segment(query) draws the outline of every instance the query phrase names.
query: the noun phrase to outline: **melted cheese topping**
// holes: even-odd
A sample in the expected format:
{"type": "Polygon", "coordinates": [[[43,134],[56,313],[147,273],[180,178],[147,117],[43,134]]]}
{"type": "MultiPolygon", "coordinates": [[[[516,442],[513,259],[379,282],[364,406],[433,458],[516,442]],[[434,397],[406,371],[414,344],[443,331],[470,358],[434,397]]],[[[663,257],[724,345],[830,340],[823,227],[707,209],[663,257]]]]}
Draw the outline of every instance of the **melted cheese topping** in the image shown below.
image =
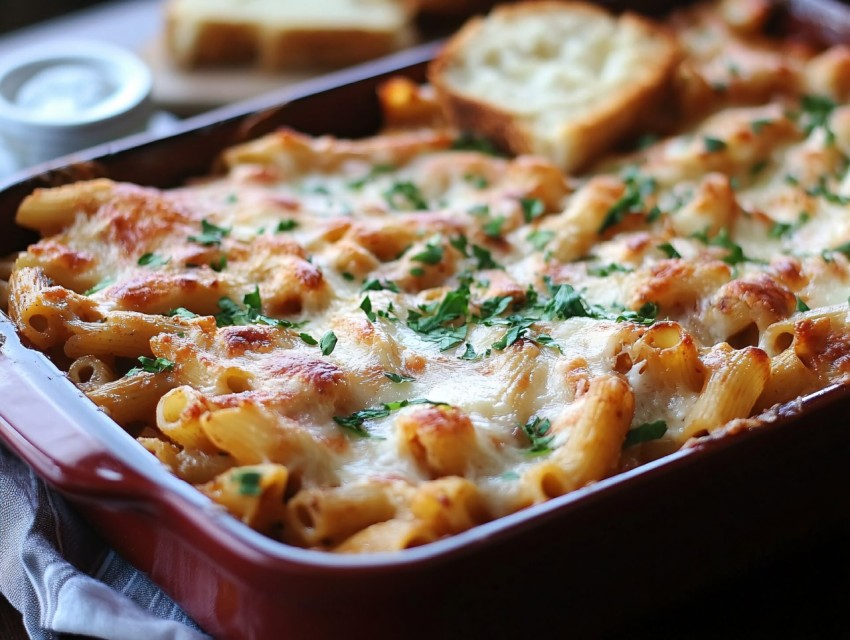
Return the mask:
{"type": "MultiPolygon", "coordinates": [[[[92,357],[120,373],[131,365],[123,356],[155,356],[164,368],[85,387],[106,408],[121,405],[129,379],[166,380],[158,405],[132,415],[142,442],[167,465],[253,527],[290,543],[346,552],[406,547],[463,530],[670,452],[705,433],[846,377],[848,366],[847,298],[850,293],[850,178],[850,108],[841,106],[824,57],[743,36],[760,14],[726,17],[700,6],[671,20],[691,52],[682,72],[703,82],[700,104],[676,130],[639,151],[607,159],[587,175],[569,178],[538,157],[507,158],[451,149],[452,135],[435,129],[359,140],[311,139],[286,130],[226,152],[226,173],[166,191],[100,181],[73,193],[70,219],[18,257],[12,280],[10,311],[25,335],[39,329],[25,313],[35,303],[75,310],[53,347],[71,358],[92,357]],[[81,334],[141,318],[159,318],[142,352],[77,351],[81,334]],[[534,475],[553,459],[567,476],[554,485],[534,475]],[[804,95],[811,88],[832,87],[833,97],[804,95]],[[735,40],[730,49],[712,46],[713,38],[735,40]],[[741,397],[725,398],[712,385],[741,397]]],[[[694,98],[691,83],[678,93],[683,104],[694,98]]]]}

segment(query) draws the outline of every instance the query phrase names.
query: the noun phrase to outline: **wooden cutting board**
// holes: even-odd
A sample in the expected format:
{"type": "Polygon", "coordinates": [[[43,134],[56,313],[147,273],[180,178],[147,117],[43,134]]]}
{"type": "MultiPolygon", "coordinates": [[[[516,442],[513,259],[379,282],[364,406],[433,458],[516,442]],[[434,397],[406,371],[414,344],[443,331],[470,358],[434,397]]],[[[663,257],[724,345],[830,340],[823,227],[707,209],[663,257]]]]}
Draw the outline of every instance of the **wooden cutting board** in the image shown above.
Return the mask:
{"type": "Polygon", "coordinates": [[[254,69],[232,68],[188,70],[175,66],[170,59],[160,37],[144,45],[138,53],[149,66],[154,76],[153,96],[155,103],[161,108],[180,116],[192,115],[234,102],[246,99],[332,71],[327,68],[272,73],[254,69]]]}

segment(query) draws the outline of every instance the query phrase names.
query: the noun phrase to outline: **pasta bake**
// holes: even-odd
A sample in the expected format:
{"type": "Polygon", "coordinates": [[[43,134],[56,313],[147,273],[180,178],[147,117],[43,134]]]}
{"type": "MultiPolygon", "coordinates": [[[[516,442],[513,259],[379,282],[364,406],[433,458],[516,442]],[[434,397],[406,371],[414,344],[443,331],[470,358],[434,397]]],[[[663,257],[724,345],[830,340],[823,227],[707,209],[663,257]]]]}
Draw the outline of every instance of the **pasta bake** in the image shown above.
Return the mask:
{"type": "Polygon", "coordinates": [[[578,175],[566,175],[549,160],[528,154],[509,158],[484,139],[443,126],[427,92],[399,81],[409,100],[388,104],[388,121],[406,125],[367,139],[312,138],[286,129],[225,151],[217,173],[168,190],[98,179],[33,192],[18,210],[17,223],[40,232],[43,238],[0,268],[0,300],[28,343],[46,353],[95,402],[168,468],[252,528],[290,545],[343,553],[394,551],[437,540],[573,491],[681,448],[700,438],[755,425],[776,406],[845,379],[850,368],[850,181],[849,49],[840,46],[824,50],[763,35],[767,2],[701,4],[666,19],[684,54],[671,79],[669,107],[634,140],[578,175]]]}

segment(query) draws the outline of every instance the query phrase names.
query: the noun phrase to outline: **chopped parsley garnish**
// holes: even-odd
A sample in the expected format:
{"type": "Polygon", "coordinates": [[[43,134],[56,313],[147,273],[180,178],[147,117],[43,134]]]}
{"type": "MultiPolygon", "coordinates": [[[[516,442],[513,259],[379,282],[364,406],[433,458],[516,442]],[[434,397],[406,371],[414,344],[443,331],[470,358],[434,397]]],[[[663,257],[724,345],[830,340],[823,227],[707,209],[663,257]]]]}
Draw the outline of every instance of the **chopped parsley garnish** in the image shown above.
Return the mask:
{"type": "Polygon", "coordinates": [[[484,320],[498,316],[506,310],[514,300],[511,296],[499,296],[497,297],[490,298],[481,303],[479,310],[480,312],[479,319],[484,320]]]}
{"type": "Polygon", "coordinates": [[[293,230],[299,226],[298,222],[293,219],[286,219],[279,221],[275,228],[275,233],[279,233],[288,232],[293,230]]]}
{"type": "Polygon", "coordinates": [[[228,297],[221,297],[218,302],[220,312],[214,316],[218,327],[247,325],[252,324],[259,324],[284,328],[293,328],[299,325],[286,320],[271,318],[260,313],[262,305],[259,290],[256,285],[254,290],[243,296],[244,309],[228,297]]]}
{"type": "Polygon", "coordinates": [[[449,239],[449,244],[462,254],[463,256],[468,257],[468,244],[469,246],[468,240],[466,236],[462,234],[458,235],[449,239]]]}
{"type": "Polygon", "coordinates": [[[390,188],[383,193],[384,198],[389,206],[395,210],[427,210],[429,207],[418,186],[409,181],[401,181],[393,183],[390,188]]]}
{"type": "Polygon", "coordinates": [[[821,176],[818,185],[806,190],[807,194],[814,197],[822,197],[828,202],[834,204],[845,205],[850,204],[850,197],[838,194],[828,188],[826,184],[826,180],[825,176],[821,176]]]}
{"type": "Polygon", "coordinates": [[[409,376],[401,375],[397,373],[391,372],[384,372],[383,375],[387,378],[393,382],[398,384],[402,383],[411,382],[415,381],[415,378],[409,376]]]}
{"type": "Polygon", "coordinates": [[[88,296],[98,292],[108,287],[116,282],[115,277],[109,276],[102,280],[86,291],[85,291],[83,295],[88,296]]]}
{"type": "Polygon", "coordinates": [[[376,322],[377,318],[376,314],[373,310],[371,301],[368,295],[363,298],[359,307],[363,310],[367,317],[370,322],[376,322]]]}
{"type": "Polygon", "coordinates": [[[143,372],[156,373],[160,373],[173,370],[175,363],[165,358],[159,357],[155,358],[151,358],[144,356],[139,356],[138,360],[142,366],[135,367],[129,370],[125,375],[130,376],[143,372]]]}
{"type": "Polygon", "coordinates": [[[201,229],[202,233],[199,235],[190,235],[187,240],[206,246],[215,246],[220,245],[224,237],[229,235],[231,229],[216,226],[205,219],[201,221],[201,229]]]}
{"type": "Polygon", "coordinates": [[[680,253],[675,249],[671,243],[667,242],[661,244],[656,247],[665,254],[667,258],[671,259],[678,258],[682,257],[680,253]]]}
{"type": "Polygon", "coordinates": [[[327,331],[322,337],[319,342],[321,353],[326,356],[330,355],[333,351],[338,341],[337,337],[333,331],[327,331]]]}
{"type": "Polygon", "coordinates": [[[350,282],[355,280],[355,276],[349,272],[345,271],[347,272],[341,272],[341,277],[345,280],[350,282]]]}
{"type": "Polygon", "coordinates": [[[478,204],[471,207],[466,211],[471,215],[477,217],[489,215],[490,210],[489,205],[485,204],[478,204]]]}
{"type": "Polygon", "coordinates": [[[503,350],[511,346],[519,340],[527,335],[530,328],[537,320],[536,318],[515,315],[507,318],[509,324],[509,328],[500,340],[491,344],[492,349],[503,350]]]}
{"type": "Polygon", "coordinates": [[[641,443],[662,438],[667,431],[667,426],[665,420],[659,420],[652,422],[644,423],[629,430],[625,438],[622,448],[624,449],[632,446],[641,443]]]}
{"type": "Polygon", "coordinates": [[[632,170],[624,176],[625,186],[624,194],[607,212],[597,234],[602,234],[608,229],[622,222],[628,214],[641,212],[645,207],[644,199],[654,193],[657,185],[654,178],[641,175],[637,170],[632,170]]]}
{"type": "Polygon", "coordinates": [[[500,238],[502,234],[502,229],[507,219],[503,216],[499,216],[490,219],[483,225],[482,229],[487,236],[493,238],[500,238]]]}
{"type": "Polygon", "coordinates": [[[632,310],[624,310],[615,317],[615,321],[620,322],[626,321],[644,325],[651,325],[656,321],[659,310],[659,305],[654,302],[647,302],[636,311],[632,310]]]}
{"type": "MultiPolygon", "coordinates": [[[[850,242],[846,242],[833,248],[828,250],[824,250],[825,252],[828,251],[830,254],[835,253],[840,253],[849,259],[850,259],[850,242]]],[[[835,259],[830,255],[831,259],[827,260],[824,258],[826,262],[831,262],[835,259]]]]}
{"type": "Polygon", "coordinates": [[[149,252],[141,256],[138,260],[138,265],[154,267],[163,266],[169,263],[171,259],[170,257],[164,257],[154,253],[149,252]]]}
{"type": "Polygon", "coordinates": [[[180,317],[189,319],[199,317],[198,315],[183,307],[179,307],[170,311],[167,315],[173,317],[180,317]]]}
{"type": "Polygon", "coordinates": [[[218,259],[210,262],[210,268],[216,272],[220,272],[224,270],[227,266],[228,260],[226,255],[221,255],[218,259]]]}
{"type": "Polygon", "coordinates": [[[262,491],[261,483],[262,477],[262,473],[252,470],[237,470],[232,474],[231,478],[237,485],[237,491],[240,495],[251,496],[259,496],[262,491]]]}
{"type": "Polygon", "coordinates": [[[599,277],[607,277],[614,273],[630,273],[632,270],[618,263],[610,263],[606,264],[589,266],[587,270],[588,275],[599,277]]]}
{"type": "Polygon", "coordinates": [[[425,271],[423,268],[419,267],[415,267],[411,269],[410,268],[409,274],[415,277],[420,277],[425,275],[425,271]]]}
{"type": "Polygon", "coordinates": [[[311,346],[314,346],[318,344],[317,340],[309,334],[305,333],[299,333],[299,337],[300,337],[302,341],[311,346]]]}
{"type": "Polygon", "coordinates": [[[472,244],[471,247],[473,257],[478,261],[476,266],[478,270],[491,269],[500,269],[501,267],[498,263],[494,261],[490,251],[478,245],[472,244]]]}
{"type": "Polygon", "coordinates": [[[709,238],[707,231],[699,232],[692,234],[692,236],[707,245],[719,247],[727,249],[729,253],[721,259],[729,265],[736,265],[745,262],[760,262],[757,260],[749,258],[745,255],[741,246],[732,241],[726,228],[722,228],[716,236],[709,238]]]}
{"type": "Polygon", "coordinates": [[[810,307],[798,296],[796,296],[796,311],[803,312],[810,311],[810,307]]]}
{"type": "Polygon", "coordinates": [[[395,293],[399,293],[401,291],[395,282],[388,280],[382,280],[375,278],[366,281],[361,288],[361,291],[373,291],[388,290],[395,293]]]}
{"type": "Polygon", "coordinates": [[[504,155],[498,147],[488,138],[474,134],[470,132],[462,132],[451,144],[450,149],[458,151],[474,151],[489,155],[500,156],[504,155]]]}
{"type": "Polygon", "coordinates": [[[829,98],[824,96],[810,95],[804,95],[801,101],[801,115],[805,116],[805,121],[803,124],[803,131],[808,136],[817,128],[821,127],[824,128],[826,144],[830,145],[834,143],[835,136],[833,131],[829,127],[829,119],[837,104],[829,98]]]}
{"type": "Polygon", "coordinates": [[[411,310],[408,314],[407,321],[407,326],[430,342],[436,342],[441,350],[446,350],[458,345],[466,339],[466,325],[454,326],[455,322],[460,319],[465,320],[469,312],[469,290],[467,286],[461,286],[456,290],[448,292],[440,302],[421,306],[419,312],[411,310]]]}
{"type": "Polygon", "coordinates": [[[522,430],[530,441],[529,454],[543,454],[551,451],[550,445],[554,438],[554,434],[549,435],[551,428],[550,419],[533,416],[526,424],[522,425],[522,430]]]}
{"type": "Polygon", "coordinates": [[[489,184],[488,180],[483,176],[479,174],[464,174],[464,180],[468,183],[474,187],[478,189],[482,189],[486,188],[489,184]]]}
{"type": "Polygon", "coordinates": [[[520,198],[519,201],[522,209],[523,217],[526,223],[529,223],[543,215],[545,212],[545,206],[542,200],[535,198],[520,198]]]}
{"type": "Polygon", "coordinates": [[[443,405],[447,403],[433,401],[426,399],[414,399],[396,402],[384,403],[380,407],[360,410],[353,413],[347,416],[334,416],[333,419],[338,425],[349,430],[362,437],[374,437],[362,426],[366,421],[388,417],[392,412],[408,406],[420,404],[443,405]]]}
{"type": "Polygon", "coordinates": [[[465,349],[463,354],[457,357],[463,360],[474,360],[478,357],[476,353],[472,344],[467,342],[465,345],[465,349]]]}
{"type": "Polygon", "coordinates": [[[394,167],[388,164],[378,164],[373,166],[367,174],[361,178],[348,182],[347,186],[355,191],[363,188],[367,182],[371,181],[383,174],[389,173],[393,171],[394,167]]]}
{"type": "Polygon", "coordinates": [[[809,221],[810,217],[807,212],[801,212],[796,222],[790,223],[774,222],[768,233],[769,237],[778,239],[789,235],[800,228],[809,221]]]}
{"type": "Polygon", "coordinates": [[[555,236],[555,232],[548,230],[535,230],[526,235],[526,240],[538,251],[544,250],[546,246],[555,236]]]}
{"type": "Polygon", "coordinates": [[[443,245],[434,243],[434,241],[426,243],[425,248],[420,252],[411,256],[411,259],[415,261],[430,265],[436,265],[441,261],[444,255],[444,249],[443,245]]]}
{"type": "Polygon", "coordinates": [[[760,134],[764,127],[773,123],[773,120],[767,119],[758,119],[750,122],[750,127],[754,134],[760,134]]]}
{"type": "Polygon", "coordinates": [[[727,149],[727,143],[720,139],[713,137],[705,135],[703,139],[706,151],[712,153],[721,151],[727,149]]]}

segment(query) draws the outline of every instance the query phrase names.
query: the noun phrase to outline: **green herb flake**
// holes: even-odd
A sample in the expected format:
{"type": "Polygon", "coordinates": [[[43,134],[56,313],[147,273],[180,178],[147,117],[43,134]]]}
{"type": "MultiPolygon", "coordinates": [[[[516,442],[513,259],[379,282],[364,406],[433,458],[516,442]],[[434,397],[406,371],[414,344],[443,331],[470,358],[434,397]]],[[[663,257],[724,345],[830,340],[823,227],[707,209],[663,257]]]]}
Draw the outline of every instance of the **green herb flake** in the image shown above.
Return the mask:
{"type": "Polygon", "coordinates": [[[656,248],[663,252],[668,259],[681,258],[681,255],[670,242],[660,244],[656,248]]]}
{"type": "Polygon", "coordinates": [[[243,300],[244,308],[226,296],[219,299],[218,304],[220,312],[214,316],[218,327],[257,324],[272,326],[282,328],[294,328],[296,324],[286,320],[272,318],[261,313],[262,305],[259,289],[255,284],[254,290],[244,295],[243,300]]]}
{"type": "Polygon", "coordinates": [[[411,256],[411,259],[415,261],[430,265],[436,265],[443,259],[444,253],[444,247],[440,244],[436,244],[432,242],[428,242],[423,250],[420,252],[411,256]]]}
{"type": "Polygon", "coordinates": [[[327,331],[322,337],[319,342],[321,353],[326,356],[330,355],[333,351],[338,341],[337,337],[333,331],[327,331]]]}
{"type": "Polygon", "coordinates": [[[425,275],[425,271],[424,268],[420,267],[415,267],[411,269],[410,268],[409,274],[412,276],[416,277],[420,277],[425,275]]]}
{"type": "Polygon", "coordinates": [[[188,240],[204,246],[216,246],[220,245],[224,237],[229,235],[231,229],[216,226],[205,219],[201,221],[201,234],[188,236],[188,240]]]}
{"type": "Polygon", "coordinates": [[[138,266],[145,266],[156,267],[163,266],[169,263],[171,259],[170,257],[164,257],[154,253],[149,252],[141,256],[138,260],[138,266]]]}
{"type": "Polygon", "coordinates": [[[459,356],[458,355],[458,359],[467,360],[475,360],[477,357],[475,350],[471,343],[466,342],[465,346],[464,353],[459,356]]]}
{"type": "Polygon", "coordinates": [[[545,212],[545,205],[542,200],[535,198],[521,198],[519,200],[525,222],[529,223],[543,215],[545,212]]]}
{"type": "Polygon", "coordinates": [[[538,455],[547,453],[551,451],[550,445],[554,438],[554,435],[549,435],[551,428],[551,424],[548,418],[541,419],[539,416],[533,416],[526,424],[522,425],[522,431],[527,437],[530,443],[528,454],[538,455]]]}
{"type": "Polygon", "coordinates": [[[727,148],[727,143],[720,139],[714,137],[708,136],[704,136],[703,140],[705,148],[709,153],[713,153],[722,151],[727,148]]]}
{"type": "Polygon", "coordinates": [[[199,317],[198,314],[196,314],[183,307],[178,307],[168,312],[167,316],[174,317],[180,317],[189,319],[199,317]]]}
{"type": "Polygon", "coordinates": [[[607,277],[615,273],[630,273],[632,270],[618,263],[607,263],[609,264],[594,265],[587,268],[587,274],[596,277],[607,277]]]}
{"type": "Polygon", "coordinates": [[[629,430],[623,444],[623,449],[630,447],[637,444],[662,438],[667,433],[667,426],[665,420],[658,420],[653,422],[644,423],[629,430]]]}
{"type": "Polygon", "coordinates": [[[370,408],[357,411],[347,416],[334,416],[333,419],[337,424],[351,431],[361,437],[374,437],[362,425],[368,420],[373,420],[388,417],[392,412],[408,406],[421,404],[442,405],[446,405],[446,403],[433,401],[426,399],[413,399],[395,402],[385,403],[380,407],[376,408],[370,408]]]}
{"type": "Polygon", "coordinates": [[[803,226],[811,219],[807,212],[801,212],[798,217],[797,221],[793,223],[774,222],[768,232],[769,237],[777,239],[785,237],[791,234],[803,226]]]}
{"type": "Polygon", "coordinates": [[[361,310],[363,310],[369,321],[376,322],[377,317],[373,310],[372,304],[370,299],[368,295],[364,297],[359,306],[361,310]]]}
{"type": "Polygon", "coordinates": [[[125,376],[130,376],[145,372],[156,374],[173,370],[175,363],[165,358],[159,357],[155,358],[151,358],[144,356],[139,356],[138,360],[142,366],[135,367],[129,370],[125,376]]]}
{"type": "Polygon", "coordinates": [[[501,269],[502,267],[496,262],[493,259],[490,251],[478,245],[472,244],[471,247],[473,257],[477,262],[476,266],[478,270],[489,269],[501,269]]]}
{"type": "Polygon", "coordinates": [[[262,473],[251,470],[238,470],[232,474],[231,478],[233,482],[237,484],[237,491],[240,495],[251,496],[259,496],[262,491],[261,483],[262,477],[262,473]]]}
{"type": "Polygon", "coordinates": [[[471,216],[477,217],[488,216],[490,212],[489,205],[485,204],[479,204],[471,206],[467,211],[471,216]]]}
{"type": "Polygon", "coordinates": [[[349,282],[353,281],[355,280],[355,276],[349,272],[343,272],[340,274],[343,279],[349,282]]]}
{"type": "Polygon", "coordinates": [[[228,259],[226,255],[221,255],[218,259],[211,262],[209,266],[213,270],[217,272],[221,272],[226,268],[228,263],[228,259]]]}
{"type": "Polygon", "coordinates": [[[392,372],[384,372],[383,375],[390,380],[395,383],[399,384],[401,383],[414,382],[415,378],[407,376],[392,372]]]}
{"type": "Polygon", "coordinates": [[[803,121],[803,131],[808,137],[816,128],[823,128],[825,133],[825,140],[827,145],[833,145],[835,138],[834,132],[829,128],[829,119],[833,111],[837,106],[835,102],[826,96],[810,95],[804,95],[801,100],[801,114],[803,121]]]}
{"type": "Polygon", "coordinates": [[[275,233],[282,233],[292,231],[297,228],[299,224],[296,220],[292,219],[285,219],[278,222],[275,228],[275,233]]]}
{"type": "Polygon", "coordinates": [[[526,240],[538,251],[543,251],[548,244],[556,236],[555,232],[548,230],[535,230],[526,235],[526,240]]]}
{"type": "Polygon", "coordinates": [[[401,291],[395,282],[388,280],[382,280],[375,278],[366,281],[361,288],[361,291],[373,291],[388,290],[395,293],[399,293],[401,291]]]}
{"type": "Polygon", "coordinates": [[[753,133],[760,134],[764,127],[769,125],[773,123],[773,120],[767,119],[758,119],[750,122],[750,127],[753,133]]]}
{"type": "Polygon", "coordinates": [[[88,296],[98,292],[105,289],[115,283],[116,279],[112,276],[108,276],[83,293],[83,295],[88,296]]]}
{"type": "Polygon", "coordinates": [[[488,155],[499,156],[504,155],[498,147],[488,138],[469,132],[462,132],[451,144],[450,149],[457,151],[474,151],[488,155]]]}
{"type": "Polygon", "coordinates": [[[844,205],[850,204],[850,197],[841,195],[828,188],[825,176],[821,176],[817,186],[805,190],[807,194],[814,197],[822,197],[828,202],[833,204],[844,205]]]}
{"type": "Polygon", "coordinates": [[[477,189],[483,189],[488,187],[489,183],[487,179],[483,176],[479,174],[464,174],[464,180],[469,184],[477,189]]]}
{"type": "Polygon", "coordinates": [[[299,333],[299,336],[303,342],[311,346],[314,346],[318,344],[318,341],[310,335],[306,333],[299,333]]]}
{"type": "Polygon", "coordinates": [[[382,194],[390,208],[394,210],[427,210],[429,206],[418,186],[409,181],[400,181],[395,183],[382,194]]]}
{"type": "Polygon", "coordinates": [[[496,216],[498,217],[492,218],[485,223],[482,228],[483,232],[489,237],[496,239],[501,238],[502,234],[502,229],[506,221],[505,216],[496,216]]]}
{"type": "Polygon", "coordinates": [[[348,182],[347,185],[351,190],[360,190],[369,182],[384,174],[391,173],[394,169],[393,165],[385,164],[377,164],[371,168],[369,172],[361,178],[348,182]]]}
{"type": "Polygon", "coordinates": [[[607,212],[597,233],[601,235],[610,228],[615,226],[624,220],[627,215],[641,212],[645,207],[644,199],[656,192],[657,184],[654,178],[641,175],[635,168],[625,174],[624,179],[625,187],[623,195],[607,212]]]}
{"type": "Polygon", "coordinates": [[[810,311],[810,307],[798,296],[796,296],[796,311],[803,312],[810,311]]]}

